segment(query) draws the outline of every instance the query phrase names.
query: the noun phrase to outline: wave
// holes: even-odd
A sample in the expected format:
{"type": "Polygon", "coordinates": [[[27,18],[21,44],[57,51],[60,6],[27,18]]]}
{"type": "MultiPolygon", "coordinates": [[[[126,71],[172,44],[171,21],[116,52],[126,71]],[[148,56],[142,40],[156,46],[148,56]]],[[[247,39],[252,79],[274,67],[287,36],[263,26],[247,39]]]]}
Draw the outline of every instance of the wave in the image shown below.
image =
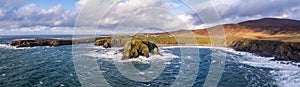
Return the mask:
{"type": "Polygon", "coordinates": [[[275,84],[281,87],[296,87],[300,85],[300,66],[299,68],[300,63],[296,63],[289,61],[270,61],[275,58],[273,57],[264,57],[258,56],[252,53],[247,52],[235,51],[234,49],[225,47],[218,47],[200,46],[171,46],[163,48],[201,48],[216,49],[221,50],[228,53],[236,55],[240,55],[241,56],[233,57],[234,58],[233,60],[243,64],[249,65],[255,67],[269,68],[273,70],[269,72],[272,74],[270,75],[272,75],[276,82],[273,84],[275,84]]]}
{"type": "MultiPolygon", "coordinates": [[[[109,58],[115,60],[113,61],[122,62],[137,61],[145,63],[149,63],[153,60],[158,60],[156,59],[163,60],[168,60],[171,58],[179,58],[179,57],[173,54],[167,49],[182,48],[199,48],[199,49],[203,48],[212,49],[216,49],[225,52],[235,61],[239,63],[244,64],[255,67],[259,67],[272,69],[269,73],[274,77],[272,77],[277,82],[273,83],[279,86],[290,87],[300,86],[300,67],[294,65],[300,65],[300,63],[291,63],[291,61],[272,61],[270,60],[275,58],[273,57],[264,57],[258,56],[252,53],[247,52],[235,51],[234,49],[226,47],[220,47],[200,46],[161,46],[163,47],[159,47],[161,52],[164,56],[155,55],[150,57],[150,58],[141,57],[134,59],[125,60],[121,60],[122,54],[123,53],[118,52],[116,52],[122,48],[117,48],[107,49],[100,47],[94,47],[95,51],[84,55],[100,58],[109,58]]],[[[168,64],[168,62],[165,63],[168,64]]]]}
{"type": "Polygon", "coordinates": [[[29,49],[38,48],[36,47],[23,47],[17,48],[16,46],[12,46],[8,44],[0,44],[0,48],[9,49],[29,49]]]}
{"type": "Polygon", "coordinates": [[[229,49],[220,48],[227,52],[233,53],[233,54],[237,55],[241,55],[244,57],[235,57],[234,61],[235,60],[236,60],[240,63],[249,65],[255,67],[271,68],[273,70],[269,72],[272,74],[270,75],[272,75],[276,82],[274,84],[278,85],[280,87],[296,87],[300,85],[300,66],[299,68],[300,63],[296,63],[289,61],[273,61],[271,60],[275,58],[273,57],[264,57],[258,56],[252,53],[246,52],[235,51],[235,50],[229,48],[229,49]]]}
{"type": "Polygon", "coordinates": [[[173,54],[166,50],[160,49],[160,53],[164,56],[158,55],[151,55],[151,53],[149,58],[148,58],[140,56],[141,57],[127,60],[121,60],[123,54],[119,50],[123,49],[121,48],[116,48],[106,49],[102,47],[94,47],[95,50],[92,52],[85,54],[83,55],[99,58],[107,58],[112,59],[117,62],[130,62],[134,61],[146,63],[150,63],[151,61],[158,60],[169,60],[173,58],[179,58],[179,57],[173,54]]]}
{"type": "Polygon", "coordinates": [[[15,49],[17,48],[13,46],[11,46],[8,44],[0,44],[0,48],[15,49]]]}

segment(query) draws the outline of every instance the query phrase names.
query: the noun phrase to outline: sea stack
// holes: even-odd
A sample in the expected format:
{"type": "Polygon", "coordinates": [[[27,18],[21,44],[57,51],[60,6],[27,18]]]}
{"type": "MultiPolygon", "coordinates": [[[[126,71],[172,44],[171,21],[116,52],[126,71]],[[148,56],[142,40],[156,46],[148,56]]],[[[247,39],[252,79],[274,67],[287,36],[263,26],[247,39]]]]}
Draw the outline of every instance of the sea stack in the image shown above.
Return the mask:
{"type": "Polygon", "coordinates": [[[134,58],[138,58],[139,56],[143,56],[148,58],[150,53],[152,53],[154,55],[158,55],[160,54],[157,45],[148,41],[144,41],[139,39],[131,39],[133,40],[129,40],[131,41],[124,47],[123,52],[122,60],[130,59],[134,58]]]}

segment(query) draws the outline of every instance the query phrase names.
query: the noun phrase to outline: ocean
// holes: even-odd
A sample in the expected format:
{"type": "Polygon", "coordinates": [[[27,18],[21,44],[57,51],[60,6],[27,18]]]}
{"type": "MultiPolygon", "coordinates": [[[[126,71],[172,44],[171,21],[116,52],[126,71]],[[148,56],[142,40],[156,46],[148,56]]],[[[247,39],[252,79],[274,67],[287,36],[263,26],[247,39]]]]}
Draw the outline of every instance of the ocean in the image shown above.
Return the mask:
{"type": "Polygon", "coordinates": [[[300,68],[289,64],[280,64],[284,61],[270,61],[273,57],[261,57],[250,53],[234,51],[233,49],[224,47],[192,46],[165,46],[159,47],[160,51],[163,56],[153,55],[149,58],[141,57],[137,59],[124,60],[120,60],[121,54],[118,50],[122,48],[105,49],[101,47],[94,46],[93,43],[87,44],[77,44],[72,46],[44,47],[21,48],[17,48],[7,45],[10,41],[15,39],[44,38],[71,38],[71,35],[49,35],[33,36],[30,35],[26,36],[0,36],[0,87],[53,87],[66,86],[64,87],[99,86],[126,87],[156,87],[179,86],[191,86],[195,87],[210,86],[214,85],[220,87],[296,87],[300,85],[300,68]],[[223,72],[220,74],[215,72],[223,72]],[[216,65],[219,67],[212,67],[216,65]]]}

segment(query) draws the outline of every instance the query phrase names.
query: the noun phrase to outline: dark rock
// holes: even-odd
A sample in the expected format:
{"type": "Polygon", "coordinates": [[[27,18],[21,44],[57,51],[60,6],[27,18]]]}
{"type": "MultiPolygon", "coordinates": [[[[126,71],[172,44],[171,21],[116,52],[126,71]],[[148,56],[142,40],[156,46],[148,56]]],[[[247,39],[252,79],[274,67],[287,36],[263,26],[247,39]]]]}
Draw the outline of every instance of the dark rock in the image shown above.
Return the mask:
{"type": "Polygon", "coordinates": [[[105,48],[111,48],[111,39],[106,38],[104,39],[100,39],[95,41],[95,45],[98,46],[103,46],[105,48]]]}
{"type": "Polygon", "coordinates": [[[15,40],[10,43],[11,46],[22,47],[27,47],[42,46],[55,46],[68,45],[72,45],[72,40],[68,40],[52,39],[46,39],[36,38],[38,39],[30,40],[15,40]]]}
{"type": "Polygon", "coordinates": [[[241,40],[233,41],[229,46],[238,51],[244,51],[257,54],[257,55],[265,57],[275,57],[274,61],[275,60],[280,60],[289,61],[300,62],[300,43],[296,42],[284,42],[280,41],[264,40],[257,40],[245,39],[241,40]]]}

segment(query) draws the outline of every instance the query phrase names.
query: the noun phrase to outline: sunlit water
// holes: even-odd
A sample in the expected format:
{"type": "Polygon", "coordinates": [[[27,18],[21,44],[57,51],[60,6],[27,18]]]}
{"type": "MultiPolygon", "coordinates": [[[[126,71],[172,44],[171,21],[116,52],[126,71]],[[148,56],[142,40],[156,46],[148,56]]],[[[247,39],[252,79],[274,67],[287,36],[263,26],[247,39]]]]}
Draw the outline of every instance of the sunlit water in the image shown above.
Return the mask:
{"type": "MultiPolygon", "coordinates": [[[[40,37],[42,36],[8,36],[10,37],[1,36],[0,41],[0,86],[10,87],[31,86],[29,87],[35,86],[40,87],[44,86],[51,87],[63,86],[70,87],[75,87],[80,86],[85,83],[77,76],[73,56],[82,56],[81,60],[92,59],[96,59],[100,70],[103,74],[104,77],[109,84],[114,87],[125,87],[144,86],[148,87],[167,86],[171,86],[175,81],[179,74],[180,68],[182,64],[188,64],[193,65],[193,63],[188,61],[183,61],[183,58],[189,58],[196,55],[199,56],[200,60],[198,73],[193,85],[196,87],[203,86],[209,70],[209,68],[215,61],[211,59],[212,49],[217,50],[220,52],[226,53],[225,69],[218,85],[221,87],[255,87],[261,86],[268,87],[272,86],[289,87],[296,87],[300,85],[300,68],[292,65],[281,64],[277,61],[268,61],[273,58],[260,57],[249,53],[235,51],[229,48],[215,47],[198,47],[176,46],[172,47],[168,46],[159,48],[163,56],[154,55],[149,58],[139,57],[141,58],[122,61],[120,58],[122,54],[117,52],[121,48],[104,49],[100,47],[93,46],[93,44],[82,44],[73,46],[75,48],[81,48],[77,51],[72,53],[72,46],[47,47],[17,48],[5,44],[14,39],[19,39],[40,37]],[[116,62],[133,63],[135,67],[142,71],[147,69],[151,66],[151,62],[158,61],[164,61],[165,68],[161,74],[154,80],[147,82],[135,81],[128,78],[121,73],[115,65],[116,62]],[[180,48],[191,49],[195,49],[199,50],[199,54],[191,54],[188,56],[182,56],[180,48]]],[[[71,37],[69,36],[43,36],[48,38],[50,37],[54,38],[71,37]]],[[[84,79],[89,79],[93,77],[89,77],[84,79]]],[[[126,70],[123,72],[131,72],[126,70]]],[[[139,72],[132,72],[133,73],[141,73],[139,72]]],[[[94,73],[86,73],[88,74],[93,74],[94,73]]]]}

